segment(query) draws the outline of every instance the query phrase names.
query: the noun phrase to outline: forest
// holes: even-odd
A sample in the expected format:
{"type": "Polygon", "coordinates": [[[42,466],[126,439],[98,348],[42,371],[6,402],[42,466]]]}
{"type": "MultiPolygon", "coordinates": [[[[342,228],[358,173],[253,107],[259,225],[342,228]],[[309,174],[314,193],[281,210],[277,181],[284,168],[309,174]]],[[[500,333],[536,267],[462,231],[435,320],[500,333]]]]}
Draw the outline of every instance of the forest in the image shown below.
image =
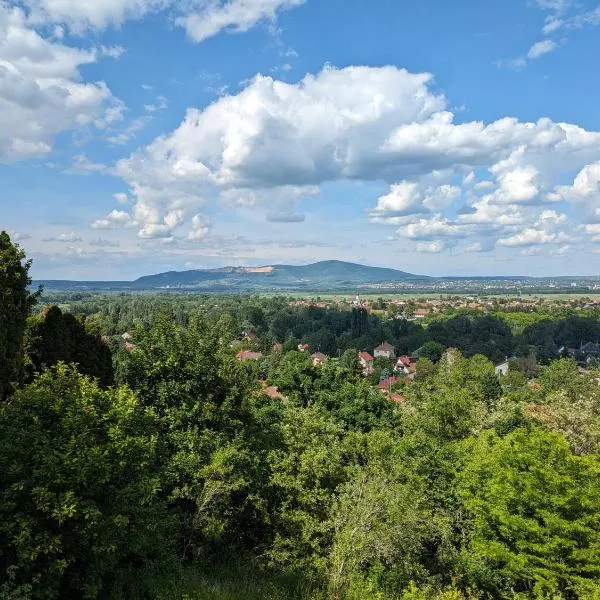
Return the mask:
{"type": "Polygon", "coordinates": [[[26,254],[4,232],[0,233],[0,600],[58,599],[209,600],[443,600],[520,598],[598,600],[600,587],[600,372],[593,360],[584,368],[560,350],[600,339],[600,318],[593,310],[527,314],[442,314],[424,323],[367,312],[361,308],[338,309],[300,306],[283,297],[183,295],[63,295],[56,298],[32,288],[26,254]],[[417,359],[414,377],[400,377],[383,390],[376,385],[388,365],[381,361],[375,376],[366,376],[357,354],[385,342],[417,359]],[[507,375],[498,376],[494,364],[512,357],[507,375]],[[316,364],[310,353],[318,350],[329,359],[316,364]],[[257,360],[238,360],[244,350],[253,351],[257,360]]]}

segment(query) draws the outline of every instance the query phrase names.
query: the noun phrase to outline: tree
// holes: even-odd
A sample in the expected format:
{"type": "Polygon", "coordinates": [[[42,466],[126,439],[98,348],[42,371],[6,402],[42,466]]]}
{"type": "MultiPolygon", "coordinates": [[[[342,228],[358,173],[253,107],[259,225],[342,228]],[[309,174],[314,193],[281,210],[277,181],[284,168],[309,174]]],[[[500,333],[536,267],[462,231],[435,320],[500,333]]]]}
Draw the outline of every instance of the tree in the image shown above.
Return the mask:
{"type": "Polygon", "coordinates": [[[156,446],[155,421],[151,411],[144,409],[134,394],[126,388],[101,390],[95,382],[79,374],[73,366],[59,365],[55,369],[46,372],[32,384],[16,392],[12,400],[0,409],[0,538],[0,577],[4,578],[11,570],[16,573],[17,584],[31,584],[34,598],[95,598],[108,593],[119,576],[144,564],[161,563],[161,556],[168,557],[170,544],[165,532],[169,519],[158,496],[160,483],[153,467],[156,446]]]}
{"type": "Polygon", "coordinates": [[[51,306],[45,310],[43,316],[30,319],[27,329],[27,339],[26,350],[31,369],[39,373],[45,367],[51,367],[59,362],[74,363],[82,374],[97,378],[104,387],[112,385],[114,381],[111,352],[108,346],[103,342],[99,331],[92,325],[86,324],[84,315],[75,316],[69,313],[63,313],[58,306],[51,306]]]}
{"type": "Polygon", "coordinates": [[[437,342],[431,341],[426,343],[419,349],[418,354],[419,358],[426,358],[433,362],[433,363],[437,363],[441,358],[445,350],[444,345],[437,342]]]}
{"type": "Polygon", "coordinates": [[[353,348],[348,348],[342,355],[340,359],[340,366],[351,374],[357,376],[361,375],[363,370],[361,365],[359,361],[359,353],[357,349],[353,348]]]}
{"type": "Polygon", "coordinates": [[[483,591],[488,591],[496,597],[511,595],[515,592],[550,596],[579,597],[585,590],[585,586],[600,577],[600,490],[597,484],[600,473],[600,463],[597,456],[580,457],[572,454],[566,441],[561,435],[536,429],[531,430],[519,429],[502,438],[488,432],[472,443],[472,452],[460,477],[459,487],[466,506],[472,515],[473,529],[466,560],[473,582],[483,591]]]}
{"type": "Polygon", "coordinates": [[[40,293],[29,293],[28,286],[32,283],[28,273],[31,266],[31,260],[27,260],[24,252],[16,245],[11,242],[9,234],[1,230],[0,235],[0,401],[7,397],[20,377],[23,358],[23,341],[27,318],[40,293]]]}

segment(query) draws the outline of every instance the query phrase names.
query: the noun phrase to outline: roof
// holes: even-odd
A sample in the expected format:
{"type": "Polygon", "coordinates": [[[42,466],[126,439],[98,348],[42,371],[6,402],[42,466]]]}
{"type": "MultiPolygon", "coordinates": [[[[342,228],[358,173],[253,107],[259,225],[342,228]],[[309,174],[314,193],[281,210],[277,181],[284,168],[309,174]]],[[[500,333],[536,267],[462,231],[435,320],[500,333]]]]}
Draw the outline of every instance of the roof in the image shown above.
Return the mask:
{"type": "Polygon", "coordinates": [[[390,386],[395,384],[398,380],[398,378],[394,376],[393,376],[386,379],[379,383],[378,388],[379,389],[384,391],[388,389],[390,386]]]}
{"type": "Polygon", "coordinates": [[[273,386],[268,386],[270,387],[267,387],[263,390],[266,395],[273,399],[284,399],[284,396],[279,391],[277,387],[273,386]]]}
{"type": "Polygon", "coordinates": [[[359,358],[367,362],[373,362],[374,360],[373,356],[367,352],[360,352],[359,354],[359,358]]]}
{"type": "Polygon", "coordinates": [[[387,352],[394,351],[394,347],[386,341],[379,346],[375,348],[375,351],[382,351],[387,352]]]}
{"type": "Polygon", "coordinates": [[[262,357],[262,353],[260,352],[246,351],[240,351],[236,356],[237,360],[241,361],[250,360],[258,360],[262,357]]]}
{"type": "Polygon", "coordinates": [[[320,352],[315,352],[317,353],[313,353],[311,357],[314,359],[323,360],[327,360],[328,357],[324,354],[320,352]]]}

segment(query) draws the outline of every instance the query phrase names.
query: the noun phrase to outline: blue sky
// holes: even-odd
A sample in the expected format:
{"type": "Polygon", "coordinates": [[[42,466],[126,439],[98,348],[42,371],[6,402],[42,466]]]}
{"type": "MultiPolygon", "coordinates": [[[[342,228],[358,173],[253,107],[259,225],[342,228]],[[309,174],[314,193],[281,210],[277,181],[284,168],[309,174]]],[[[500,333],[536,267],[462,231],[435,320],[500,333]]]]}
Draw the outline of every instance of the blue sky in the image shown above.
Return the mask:
{"type": "Polygon", "coordinates": [[[33,275],[38,278],[127,279],[163,270],[280,263],[303,263],[336,258],[431,275],[600,275],[600,81],[596,75],[600,53],[600,4],[590,0],[475,1],[318,0],[0,0],[0,227],[8,230],[34,260],[33,275]]]}

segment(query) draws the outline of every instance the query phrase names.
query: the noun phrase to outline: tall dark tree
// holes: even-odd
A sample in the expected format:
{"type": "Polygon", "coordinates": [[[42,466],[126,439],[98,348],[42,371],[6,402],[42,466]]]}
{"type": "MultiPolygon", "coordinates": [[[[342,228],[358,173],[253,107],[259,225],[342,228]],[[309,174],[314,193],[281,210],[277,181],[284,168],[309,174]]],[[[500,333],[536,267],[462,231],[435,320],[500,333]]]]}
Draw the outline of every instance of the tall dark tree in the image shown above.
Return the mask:
{"type": "Polygon", "coordinates": [[[5,399],[11,391],[14,384],[19,378],[22,367],[23,341],[27,317],[39,294],[30,292],[28,287],[31,283],[29,272],[32,260],[26,260],[25,254],[18,245],[13,244],[7,232],[3,231],[0,234],[0,400],[5,399]]]}
{"type": "Polygon", "coordinates": [[[51,306],[45,310],[43,316],[31,318],[28,326],[26,348],[31,370],[38,373],[45,367],[55,366],[58,362],[75,363],[80,373],[97,378],[104,387],[111,386],[114,382],[111,350],[103,341],[99,332],[93,326],[85,324],[85,316],[81,315],[77,316],[67,313],[63,313],[58,306],[51,306]]]}

